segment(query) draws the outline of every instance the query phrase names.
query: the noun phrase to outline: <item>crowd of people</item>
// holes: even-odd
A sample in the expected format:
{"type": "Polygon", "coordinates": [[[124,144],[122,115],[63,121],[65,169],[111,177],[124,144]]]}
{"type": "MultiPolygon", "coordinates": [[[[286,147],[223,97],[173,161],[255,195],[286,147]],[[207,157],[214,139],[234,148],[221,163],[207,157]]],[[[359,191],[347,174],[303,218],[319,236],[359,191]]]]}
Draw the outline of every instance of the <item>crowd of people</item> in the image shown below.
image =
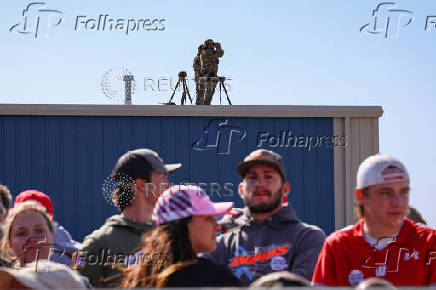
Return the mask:
{"type": "Polygon", "coordinates": [[[300,286],[307,287],[356,287],[360,289],[376,286],[392,288],[396,286],[427,286],[436,284],[436,231],[427,226],[419,212],[409,204],[410,180],[406,167],[397,158],[379,154],[369,157],[360,164],[356,178],[356,212],[358,222],[335,232],[327,237],[319,227],[300,221],[287,197],[291,190],[281,156],[273,151],[261,149],[251,152],[236,168],[242,179],[237,189],[245,207],[241,209],[234,208],[233,202],[212,202],[204,190],[194,185],[169,185],[168,175],[180,168],[183,164],[165,164],[156,152],[145,148],[127,152],[118,159],[111,175],[118,188],[112,193],[112,200],[120,213],[108,218],[102,226],[88,235],[81,243],[74,241],[68,231],[54,220],[53,203],[48,195],[37,190],[27,190],[18,194],[12,205],[12,197],[6,186],[0,186],[0,222],[2,226],[0,233],[0,288],[84,288],[121,287],[126,288],[147,287],[254,287],[300,286]]]}

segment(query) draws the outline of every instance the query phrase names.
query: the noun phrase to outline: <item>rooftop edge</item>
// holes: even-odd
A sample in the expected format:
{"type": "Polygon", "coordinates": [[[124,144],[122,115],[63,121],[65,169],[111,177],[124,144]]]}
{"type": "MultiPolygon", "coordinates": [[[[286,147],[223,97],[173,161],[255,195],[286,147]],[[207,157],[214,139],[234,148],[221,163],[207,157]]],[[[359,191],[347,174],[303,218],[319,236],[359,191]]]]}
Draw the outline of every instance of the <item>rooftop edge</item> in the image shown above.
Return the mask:
{"type": "Polygon", "coordinates": [[[0,104],[0,115],[31,115],[76,116],[207,116],[234,117],[380,117],[384,114],[381,106],[305,106],[283,105],[214,105],[209,106],[201,105],[112,105],[73,104],[0,104]]]}

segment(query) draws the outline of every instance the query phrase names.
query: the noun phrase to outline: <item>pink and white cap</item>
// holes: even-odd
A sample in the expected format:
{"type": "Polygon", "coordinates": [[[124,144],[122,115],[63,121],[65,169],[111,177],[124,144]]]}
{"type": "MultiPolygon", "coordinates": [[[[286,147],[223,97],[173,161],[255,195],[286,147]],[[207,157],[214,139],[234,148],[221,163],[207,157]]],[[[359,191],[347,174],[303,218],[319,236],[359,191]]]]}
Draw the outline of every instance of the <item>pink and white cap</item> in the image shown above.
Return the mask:
{"type": "Polygon", "coordinates": [[[391,156],[387,155],[378,154],[369,157],[363,161],[360,165],[357,173],[356,184],[356,189],[363,189],[367,187],[380,184],[397,182],[404,181],[409,181],[409,175],[404,165],[397,159],[391,156]]]}
{"type": "Polygon", "coordinates": [[[210,201],[209,197],[200,187],[193,185],[174,185],[165,191],[159,198],[153,210],[153,214],[156,219],[157,224],[159,225],[187,217],[192,216],[208,215],[219,216],[227,214],[233,207],[233,202],[225,202],[215,203],[210,201]]]}

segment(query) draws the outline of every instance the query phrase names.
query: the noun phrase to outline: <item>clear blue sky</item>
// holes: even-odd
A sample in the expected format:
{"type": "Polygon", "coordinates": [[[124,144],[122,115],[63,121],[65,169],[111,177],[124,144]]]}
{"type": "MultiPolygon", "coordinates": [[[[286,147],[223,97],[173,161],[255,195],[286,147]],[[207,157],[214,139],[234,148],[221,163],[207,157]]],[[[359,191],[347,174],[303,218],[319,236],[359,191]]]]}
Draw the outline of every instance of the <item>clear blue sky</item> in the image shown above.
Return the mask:
{"type": "MultiPolygon", "coordinates": [[[[171,92],[145,90],[143,78],[176,77],[178,71],[185,70],[192,76],[192,60],[200,43],[208,37],[220,42],[226,52],[219,66],[220,74],[231,77],[231,97],[234,104],[317,105],[381,105],[385,111],[380,121],[380,152],[393,155],[404,161],[411,174],[411,203],[418,207],[431,226],[436,226],[436,212],[433,208],[436,180],[433,175],[436,153],[433,145],[436,140],[436,132],[430,123],[436,114],[436,84],[434,77],[436,62],[434,51],[436,44],[436,28],[425,31],[426,16],[436,15],[436,2],[430,0],[410,1],[396,1],[396,8],[413,12],[413,23],[400,28],[398,38],[388,38],[359,31],[362,26],[373,21],[372,12],[381,1],[336,0],[272,1],[142,1],[138,0],[116,1],[46,1],[47,8],[63,12],[63,23],[49,29],[47,38],[38,38],[9,31],[10,27],[23,21],[21,13],[30,1],[4,0],[0,15],[0,61],[0,103],[71,103],[116,104],[103,94],[100,85],[104,73],[112,67],[129,68],[138,79],[134,100],[134,104],[156,104],[167,100],[171,92]],[[85,31],[82,24],[79,31],[74,30],[77,15],[98,19],[100,13],[114,19],[165,19],[163,31],[133,31],[127,35],[120,31],[85,31]]],[[[407,16],[402,16],[401,25],[407,23],[407,16]]],[[[50,21],[56,22],[56,14],[50,21]]]]}

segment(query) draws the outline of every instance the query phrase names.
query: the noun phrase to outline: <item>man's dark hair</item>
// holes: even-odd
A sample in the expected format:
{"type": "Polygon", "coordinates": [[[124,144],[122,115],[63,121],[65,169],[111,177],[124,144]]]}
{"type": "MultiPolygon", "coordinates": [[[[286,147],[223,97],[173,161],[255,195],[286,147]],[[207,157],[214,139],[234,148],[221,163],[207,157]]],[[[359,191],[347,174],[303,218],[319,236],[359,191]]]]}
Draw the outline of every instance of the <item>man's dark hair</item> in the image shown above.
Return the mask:
{"type": "Polygon", "coordinates": [[[114,168],[111,176],[113,181],[117,184],[118,188],[112,192],[112,200],[115,206],[122,212],[125,208],[131,204],[135,197],[134,185],[137,178],[143,178],[147,183],[151,182],[151,173],[153,169],[150,163],[141,156],[139,156],[128,152],[120,157],[114,168]]]}
{"type": "MultiPolygon", "coordinates": [[[[118,184],[118,188],[113,191],[112,196],[112,200],[114,204],[121,212],[127,207],[131,204],[135,197],[135,193],[134,186],[135,180],[129,178],[123,179],[119,177],[123,175],[113,175],[112,177],[114,181],[118,184]]],[[[147,183],[151,182],[151,173],[147,172],[145,177],[143,178],[147,183]]]]}

